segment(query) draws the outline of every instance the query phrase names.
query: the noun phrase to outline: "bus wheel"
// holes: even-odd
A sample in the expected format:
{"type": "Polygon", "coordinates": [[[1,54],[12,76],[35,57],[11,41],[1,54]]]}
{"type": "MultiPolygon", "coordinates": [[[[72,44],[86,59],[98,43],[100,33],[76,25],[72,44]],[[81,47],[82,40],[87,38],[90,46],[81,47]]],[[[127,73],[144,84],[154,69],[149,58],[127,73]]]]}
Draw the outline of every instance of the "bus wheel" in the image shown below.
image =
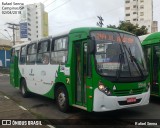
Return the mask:
{"type": "Polygon", "coordinates": [[[24,78],[21,82],[21,85],[20,90],[23,97],[26,98],[29,96],[29,92],[27,90],[27,85],[25,80],[24,78]]]}
{"type": "Polygon", "coordinates": [[[56,100],[59,110],[63,112],[68,112],[69,108],[69,103],[68,94],[65,88],[65,87],[62,86],[60,87],[56,90],[56,100]]]}

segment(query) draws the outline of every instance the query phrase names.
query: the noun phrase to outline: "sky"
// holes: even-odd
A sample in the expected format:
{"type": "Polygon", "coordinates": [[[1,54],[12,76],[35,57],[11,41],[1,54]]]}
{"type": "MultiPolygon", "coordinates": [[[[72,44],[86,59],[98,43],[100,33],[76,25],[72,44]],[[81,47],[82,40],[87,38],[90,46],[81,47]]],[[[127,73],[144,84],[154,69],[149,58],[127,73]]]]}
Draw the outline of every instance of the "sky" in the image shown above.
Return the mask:
{"type": "MultiPolygon", "coordinates": [[[[76,27],[80,27],[95,26],[98,21],[97,15],[98,16],[102,16],[104,20],[104,27],[105,27],[110,24],[114,25],[118,25],[120,21],[124,20],[124,1],[126,0],[22,0],[1,0],[0,3],[0,38],[7,38],[4,36],[9,36],[7,32],[3,29],[7,29],[10,35],[12,35],[12,31],[6,27],[8,26],[4,24],[7,22],[18,23],[19,21],[19,17],[21,17],[17,14],[12,15],[8,14],[2,14],[2,2],[14,2],[18,3],[31,4],[40,2],[44,4],[45,8],[45,11],[48,12],[49,24],[49,35],[51,35],[58,34],[76,27]]],[[[158,5],[160,5],[160,0],[153,0],[153,20],[155,20],[159,21],[159,31],[160,29],[160,9],[158,5]]]]}

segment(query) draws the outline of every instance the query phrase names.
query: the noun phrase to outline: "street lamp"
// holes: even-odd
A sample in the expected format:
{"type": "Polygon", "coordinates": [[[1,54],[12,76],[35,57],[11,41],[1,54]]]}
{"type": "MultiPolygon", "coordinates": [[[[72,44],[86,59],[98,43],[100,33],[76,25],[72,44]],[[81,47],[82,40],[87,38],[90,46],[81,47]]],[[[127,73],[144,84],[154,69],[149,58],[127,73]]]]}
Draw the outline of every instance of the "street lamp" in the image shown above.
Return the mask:
{"type": "MultiPolygon", "coordinates": [[[[6,36],[5,36],[1,31],[0,34],[3,35],[6,39],[10,39],[6,36]]],[[[0,30],[2,30],[1,28],[0,30]]]]}
{"type": "Polygon", "coordinates": [[[12,38],[7,29],[4,29],[4,31],[6,31],[11,39],[12,41],[12,38]]]}

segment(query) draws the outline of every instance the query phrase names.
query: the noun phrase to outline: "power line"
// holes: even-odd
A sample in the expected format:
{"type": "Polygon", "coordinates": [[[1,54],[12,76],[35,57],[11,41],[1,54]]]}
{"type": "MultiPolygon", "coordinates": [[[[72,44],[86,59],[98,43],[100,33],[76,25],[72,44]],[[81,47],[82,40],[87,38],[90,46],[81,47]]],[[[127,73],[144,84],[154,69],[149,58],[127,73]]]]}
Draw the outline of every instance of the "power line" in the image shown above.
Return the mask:
{"type": "MultiPolygon", "coordinates": [[[[80,20],[75,21],[68,24],[60,26],[59,28],[62,27],[66,26],[71,25],[74,23],[75,25],[75,22],[77,23],[87,20],[91,19],[96,18],[95,16],[91,16],[80,20]]],[[[112,9],[108,11],[101,12],[101,14],[111,13],[112,12],[124,6],[122,4],[120,7],[112,9]]]]}
{"type": "Polygon", "coordinates": [[[69,0],[65,2],[59,6],[57,6],[57,7],[53,9],[48,12],[49,13],[61,7],[71,1],[72,0],[69,0]]]}
{"type": "Polygon", "coordinates": [[[2,33],[0,31],[0,34],[4,36],[6,39],[11,40],[9,38],[2,33]]]}
{"type": "Polygon", "coordinates": [[[43,4],[47,1],[49,0],[44,0],[42,3],[43,3],[43,4]]]}
{"type": "Polygon", "coordinates": [[[46,8],[54,3],[56,0],[54,0],[54,1],[45,6],[45,8],[46,8]]]}

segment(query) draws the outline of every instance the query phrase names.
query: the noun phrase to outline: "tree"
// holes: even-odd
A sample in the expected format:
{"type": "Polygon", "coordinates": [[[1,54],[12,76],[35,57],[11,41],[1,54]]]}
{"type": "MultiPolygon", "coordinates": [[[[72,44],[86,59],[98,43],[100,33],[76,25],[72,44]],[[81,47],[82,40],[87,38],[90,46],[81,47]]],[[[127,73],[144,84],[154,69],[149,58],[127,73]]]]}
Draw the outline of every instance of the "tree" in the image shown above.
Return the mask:
{"type": "Polygon", "coordinates": [[[114,25],[109,25],[106,27],[114,28],[126,31],[134,34],[138,36],[144,35],[147,34],[148,28],[147,30],[146,26],[143,26],[139,27],[138,24],[135,25],[129,22],[124,21],[120,21],[119,26],[117,27],[114,25]]]}
{"type": "Polygon", "coordinates": [[[110,25],[112,24],[108,25],[107,24],[107,28],[112,28],[116,29],[118,28],[114,25],[110,25]]]}

